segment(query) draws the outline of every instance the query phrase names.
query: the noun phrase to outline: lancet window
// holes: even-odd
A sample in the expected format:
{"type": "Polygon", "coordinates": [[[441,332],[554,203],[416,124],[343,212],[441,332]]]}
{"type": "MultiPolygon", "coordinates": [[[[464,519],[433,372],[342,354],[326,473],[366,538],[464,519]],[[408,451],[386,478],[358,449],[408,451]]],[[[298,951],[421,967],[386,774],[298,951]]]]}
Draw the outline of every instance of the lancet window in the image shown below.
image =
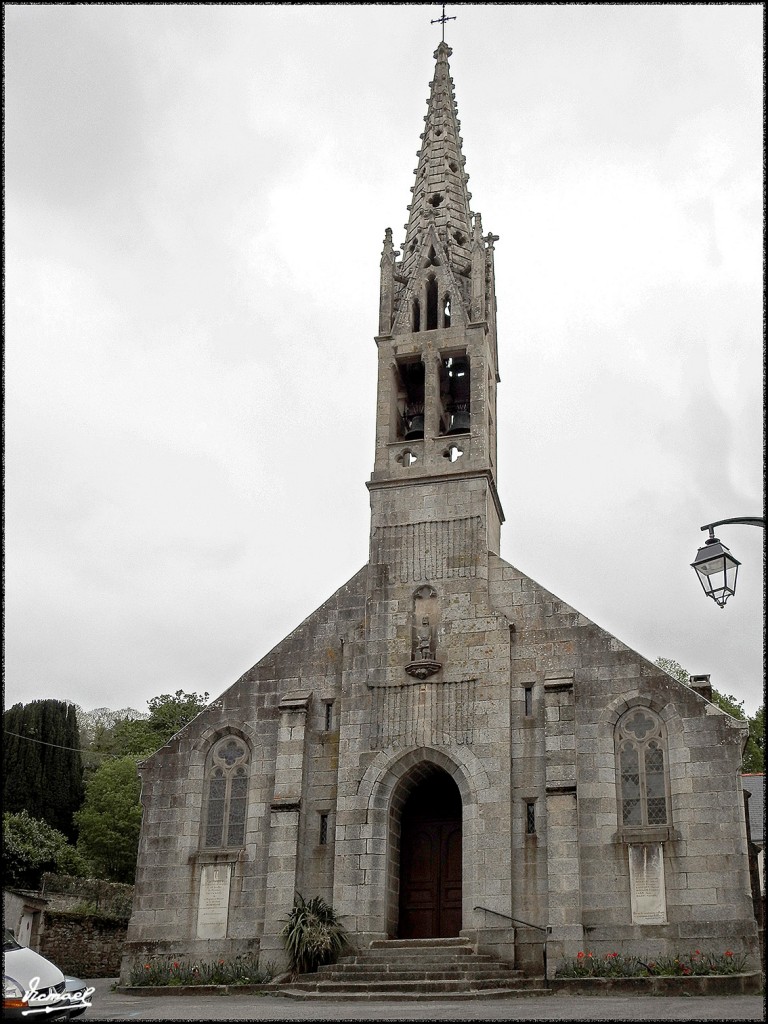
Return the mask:
{"type": "Polygon", "coordinates": [[[669,825],[668,777],[668,763],[663,723],[655,713],[645,707],[636,707],[626,712],[617,722],[615,733],[621,827],[629,829],[669,825]]]}
{"type": "Polygon", "coordinates": [[[227,735],[216,743],[209,754],[206,776],[206,798],[204,840],[205,848],[244,846],[247,805],[248,772],[250,753],[247,744],[237,736],[227,735]]]}

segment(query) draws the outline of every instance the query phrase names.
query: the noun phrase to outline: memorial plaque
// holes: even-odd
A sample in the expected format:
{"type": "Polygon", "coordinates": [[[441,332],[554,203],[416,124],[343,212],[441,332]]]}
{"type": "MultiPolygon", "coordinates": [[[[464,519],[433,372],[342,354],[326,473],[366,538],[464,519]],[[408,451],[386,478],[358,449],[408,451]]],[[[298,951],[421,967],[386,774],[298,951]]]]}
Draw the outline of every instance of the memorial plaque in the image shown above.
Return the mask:
{"type": "Polygon", "coordinates": [[[203,865],[201,874],[197,926],[197,937],[203,939],[218,939],[226,937],[230,888],[231,865],[227,864],[203,865]]]}
{"type": "Polygon", "coordinates": [[[663,845],[659,843],[649,843],[640,845],[629,845],[629,862],[632,924],[667,924],[665,884],[663,860],[663,845]]]}

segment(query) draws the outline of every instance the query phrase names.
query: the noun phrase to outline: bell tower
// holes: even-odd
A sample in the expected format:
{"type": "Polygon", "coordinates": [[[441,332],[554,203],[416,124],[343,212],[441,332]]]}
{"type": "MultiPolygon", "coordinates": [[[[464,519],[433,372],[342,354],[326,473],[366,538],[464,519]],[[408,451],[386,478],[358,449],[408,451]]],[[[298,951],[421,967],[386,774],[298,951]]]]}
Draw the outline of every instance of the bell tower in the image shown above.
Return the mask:
{"type": "Polygon", "coordinates": [[[378,352],[378,388],[375,465],[368,485],[372,507],[371,562],[381,564],[392,559],[381,550],[381,529],[426,524],[409,534],[428,534],[427,523],[439,523],[456,537],[452,541],[428,546],[425,556],[433,559],[487,558],[488,551],[498,554],[503,514],[496,489],[496,391],[498,376],[494,271],[494,234],[483,235],[480,213],[472,213],[453,84],[448,62],[452,49],[443,41],[434,53],[436,63],[429,96],[402,253],[394,248],[391,229],[386,229],[381,264],[378,352]],[[458,551],[458,537],[472,534],[472,550],[458,551]]]}

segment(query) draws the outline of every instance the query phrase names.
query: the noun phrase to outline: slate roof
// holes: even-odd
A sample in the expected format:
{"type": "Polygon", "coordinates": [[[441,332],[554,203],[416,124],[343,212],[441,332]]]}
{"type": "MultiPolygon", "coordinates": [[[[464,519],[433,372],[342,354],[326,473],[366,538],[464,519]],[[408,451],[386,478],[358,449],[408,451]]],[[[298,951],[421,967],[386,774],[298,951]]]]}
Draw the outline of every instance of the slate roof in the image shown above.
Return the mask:
{"type": "Polygon", "coordinates": [[[748,801],[750,821],[751,840],[761,846],[764,842],[764,816],[765,778],[764,773],[742,774],[742,787],[751,794],[748,801]]]}

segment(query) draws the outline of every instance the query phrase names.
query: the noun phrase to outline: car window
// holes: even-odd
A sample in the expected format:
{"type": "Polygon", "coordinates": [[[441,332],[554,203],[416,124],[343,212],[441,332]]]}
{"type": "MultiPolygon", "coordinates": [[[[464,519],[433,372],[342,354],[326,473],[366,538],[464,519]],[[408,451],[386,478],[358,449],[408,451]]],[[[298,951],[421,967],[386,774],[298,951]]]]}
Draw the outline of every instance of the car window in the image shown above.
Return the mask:
{"type": "Polygon", "coordinates": [[[6,952],[23,948],[16,940],[13,933],[10,929],[4,928],[3,947],[3,952],[6,952]]]}

